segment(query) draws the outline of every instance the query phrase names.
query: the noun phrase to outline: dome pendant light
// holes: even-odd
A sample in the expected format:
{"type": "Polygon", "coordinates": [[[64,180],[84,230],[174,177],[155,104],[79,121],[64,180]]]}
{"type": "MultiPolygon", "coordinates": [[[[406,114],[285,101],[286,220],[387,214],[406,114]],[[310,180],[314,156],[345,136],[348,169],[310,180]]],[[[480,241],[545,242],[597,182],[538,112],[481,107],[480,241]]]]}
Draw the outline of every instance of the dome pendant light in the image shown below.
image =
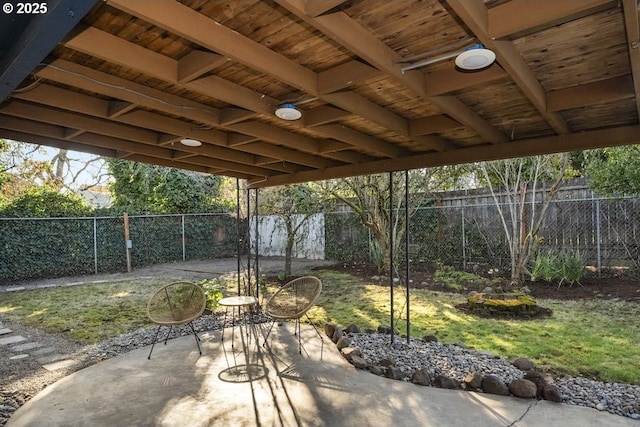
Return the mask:
{"type": "Polygon", "coordinates": [[[302,117],[302,113],[298,110],[294,104],[286,103],[279,106],[275,111],[275,115],[280,118],[284,120],[292,121],[300,119],[302,117]]]}
{"type": "Polygon", "coordinates": [[[203,144],[199,141],[191,138],[184,138],[179,142],[183,145],[191,147],[198,147],[202,145],[203,144]]]}
{"type": "Polygon", "coordinates": [[[481,44],[476,44],[471,46],[457,56],[455,60],[456,66],[462,70],[469,71],[475,71],[483,69],[491,65],[495,62],[496,56],[494,52],[486,48],[481,44]]]}

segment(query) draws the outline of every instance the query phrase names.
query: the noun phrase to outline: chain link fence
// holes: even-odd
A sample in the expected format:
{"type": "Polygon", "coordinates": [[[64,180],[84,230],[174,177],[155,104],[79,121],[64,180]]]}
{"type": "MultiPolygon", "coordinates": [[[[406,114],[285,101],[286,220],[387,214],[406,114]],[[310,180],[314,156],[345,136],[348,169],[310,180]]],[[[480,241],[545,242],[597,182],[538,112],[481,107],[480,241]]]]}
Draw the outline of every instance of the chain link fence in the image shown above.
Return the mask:
{"type": "MultiPolygon", "coordinates": [[[[36,218],[0,219],[0,285],[30,279],[127,271],[125,231],[123,217],[97,217],[93,218],[36,218]]],[[[439,263],[467,271],[509,275],[510,257],[502,219],[497,206],[487,194],[470,196],[456,192],[437,199],[432,204],[418,208],[409,221],[409,253],[412,269],[433,269],[439,263]]],[[[594,197],[582,188],[564,189],[550,206],[545,220],[537,236],[540,250],[577,253],[599,272],[632,273],[634,277],[640,270],[640,201],[631,198],[614,200],[594,197]]],[[[239,239],[247,240],[246,217],[241,223],[240,237],[235,214],[208,214],[129,216],[131,266],[135,268],[161,263],[236,256],[239,239]]],[[[373,262],[372,235],[355,213],[346,208],[334,210],[324,213],[324,258],[343,263],[373,262]]],[[[529,202],[525,207],[525,218],[529,218],[533,209],[540,208],[529,202]]],[[[405,253],[403,247],[395,249],[401,263],[405,253]]],[[[241,252],[247,252],[243,244],[241,252]]]]}
{"type": "MultiPolygon", "coordinates": [[[[475,199],[454,198],[440,201],[432,206],[418,208],[409,221],[409,252],[412,268],[427,270],[435,268],[439,263],[466,271],[510,275],[510,256],[508,242],[498,206],[488,198],[477,204],[475,199]]],[[[640,201],[632,198],[618,199],[599,198],[592,196],[588,198],[573,198],[567,195],[584,196],[582,191],[578,194],[567,192],[561,194],[562,198],[551,202],[544,221],[537,235],[538,250],[559,253],[579,254],[584,261],[596,271],[603,274],[624,272],[634,277],[640,274],[640,201]]],[[[370,249],[371,234],[352,211],[326,213],[325,250],[328,258],[341,262],[372,262],[370,249]]],[[[530,220],[533,210],[540,210],[540,204],[526,203],[524,207],[524,218],[530,220]]],[[[400,263],[404,262],[404,247],[395,249],[400,263]]],[[[502,203],[501,208],[506,213],[509,207],[502,203]]],[[[506,214],[505,223],[510,227],[510,219],[506,214]]],[[[399,211],[395,215],[403,216],[405,212],[399,211]]]]}
{"type": "MultiPolygon", "coordinates": [[[[32,279],[127,271],[124,217],[96,217],[92,218],[20,218],[0,219],[0,284],[32,279]]],[[[129,231],[132,244],[130,252],[132,268],[168,262],[218,258],[236,255],[238,240],[236,217],[229,214],[186,214],[179,215],[129,216],[129,231]]]]}

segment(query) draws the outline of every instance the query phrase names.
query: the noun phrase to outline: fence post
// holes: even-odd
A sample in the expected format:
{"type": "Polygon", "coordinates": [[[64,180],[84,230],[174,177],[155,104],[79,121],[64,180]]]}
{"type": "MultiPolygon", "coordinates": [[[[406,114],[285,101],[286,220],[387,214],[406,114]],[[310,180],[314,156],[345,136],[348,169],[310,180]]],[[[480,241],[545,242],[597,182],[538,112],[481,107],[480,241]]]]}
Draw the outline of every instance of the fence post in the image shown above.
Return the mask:
{"type": "Polygon", "coordinates": [[[131,274],[131,256],[130,252],[132,245],[130,238],[129,220],[128,213],[125,212],[123,217],[124,219],[125,247],[126,245],[126,254],[127,272],[131,274]]]}
{"type": "Polygon", "coordinates": [[[93,217],[93,235],[94,257],[94,269],[96,276],[98,273],[98,264],[97,233],[97,219],[93,217]]]}
{"type": "Polygon", "coordinates": [[[601,200],[599,197],[596,201],[596,239],[597,261],[597,266],[598,276],[601,277],[601,223],[600,206],[601,200]]]}
{"type": "Polygon", "coordinates": [[[181,227],[182,247],[182,258],[183,262],[186,261],[186,256],[185,237],[185,216],[183,213],[181,216],[181,227]]]}
{"type": "Polygon", "coordinates": [[[462,247],[463,268],[463,272],[467,270],[466,261],[466,257],[465,236],[465,217],[464,202],[462,202],[461,207],[462,205],[461,214],[461,231],[462,237],[461,235],[462,247]]]}

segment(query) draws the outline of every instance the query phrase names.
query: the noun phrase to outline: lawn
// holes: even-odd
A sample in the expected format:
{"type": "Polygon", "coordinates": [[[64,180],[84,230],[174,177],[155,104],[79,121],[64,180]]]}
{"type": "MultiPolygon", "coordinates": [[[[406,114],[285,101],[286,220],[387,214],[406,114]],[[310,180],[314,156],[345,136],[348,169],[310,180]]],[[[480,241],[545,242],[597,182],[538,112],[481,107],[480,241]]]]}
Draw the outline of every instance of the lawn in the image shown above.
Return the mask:
{"type": "MultiPolygon", "coordinates": [[[[541,300],[539,304],[553,310],[551,318],[521,321],[482,318],[457,311],[454,306],[465,299],[461,295],[421,290],[411,290],[411,334],[414,338],[434,333],[443,343],[459,343],[509,357],[525,356],[559,374],[581,375],[605,381],[640,384],[640,304],[633,303],[596,300],[569,301],[541,300]]],[[[145,315],[146,302],[155,289],[172,279],[142,279],[0,294],[0,314],[13,321],[55,333],[62,333],[83,343],[94,343],[150,324],[145,315]]],[[[342,325],[355,324],[362,328],[390,324],[389,288],[364,282],[347,274],[326,270],[313,272],[323,280],[323,291],[316,307],[309,312],[311,317],[319,326],[328,320],[342,325]]],[[[402,288],[396,288],[394,303],[398,329],[406,334],[406,314],[405,299],[402,288]]],[[[228,294],[234,293],[231,283],[228,294]]],[[[268,292],[273,292],[275,287],[268,287],[268,292]]]]}

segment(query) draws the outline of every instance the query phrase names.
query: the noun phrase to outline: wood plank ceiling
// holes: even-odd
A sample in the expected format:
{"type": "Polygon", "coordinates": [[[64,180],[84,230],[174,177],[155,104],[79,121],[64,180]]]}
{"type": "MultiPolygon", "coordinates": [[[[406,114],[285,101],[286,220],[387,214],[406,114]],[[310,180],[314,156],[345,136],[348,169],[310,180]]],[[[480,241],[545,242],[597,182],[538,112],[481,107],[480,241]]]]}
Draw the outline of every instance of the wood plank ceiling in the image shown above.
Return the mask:
{"type": "MultiPolygon", "coordinates": [[[[333,0],[217,1],[195,0],[109,0],[97,3],[46,56],[28,69],[24,79],[0,104],[0,137],[245,179],[256,187],[450,164],[635,143],[640,142],[640,32],[637,0],[518,0],[508,1],[434,0],[412,1],[333,0]],[[478,72],[461,72],[452,59],[437,58],[479,42],[496,53],[496,64],[478,72]],[[294,103],[302,113],[300,120],[286,121],[273,114],[281,103],[294,103]],[[179,142],[186,137],[203,142],[200,147],[190,147],[179,142]]],[[[50,34],[28,30],[30,38],[50,39],[50,34]]],[[[7,53],[2,62],[21,60],[18,54],[7,53]]]]}

